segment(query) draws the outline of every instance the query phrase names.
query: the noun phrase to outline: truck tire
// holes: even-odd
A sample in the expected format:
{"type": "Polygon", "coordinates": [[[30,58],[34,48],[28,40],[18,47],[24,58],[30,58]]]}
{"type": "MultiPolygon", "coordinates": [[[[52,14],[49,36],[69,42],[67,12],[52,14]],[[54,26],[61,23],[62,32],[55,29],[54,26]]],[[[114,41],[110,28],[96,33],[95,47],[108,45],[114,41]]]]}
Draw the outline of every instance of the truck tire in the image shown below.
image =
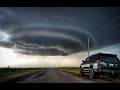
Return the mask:
{"type": "Polygon", "coordinates": [[[84,76],[84,73],[82,68],[80,66],[80,75],[83,76],[84,76]]]}
{"type": "Polygon", "coordinates": [[[93,68],[91,66],[89,70],[89,75],[91,79],[96,78],[97,74],[98,73],[95,73],[93,68]]]}

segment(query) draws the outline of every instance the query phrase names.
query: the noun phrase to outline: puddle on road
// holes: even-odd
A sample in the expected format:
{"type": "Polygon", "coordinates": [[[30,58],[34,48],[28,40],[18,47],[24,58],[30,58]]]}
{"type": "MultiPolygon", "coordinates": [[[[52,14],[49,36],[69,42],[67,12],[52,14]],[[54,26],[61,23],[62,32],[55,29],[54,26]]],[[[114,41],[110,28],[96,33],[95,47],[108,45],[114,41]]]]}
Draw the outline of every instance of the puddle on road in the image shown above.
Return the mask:
{"type": "Polygon", "coordinates": [[[41,73],[39,74],[33,78],[39,78],[41,76],[45,75],[47,73],[41,73]]]}
{"type": "Polygon", "coordinates": [[[31,76],[31,77],[24,78],[24,79],[20,81],[22,82],[27,81],[31,81],[36,79],[46,74],[45,72],[37,74],[31,76]]]}

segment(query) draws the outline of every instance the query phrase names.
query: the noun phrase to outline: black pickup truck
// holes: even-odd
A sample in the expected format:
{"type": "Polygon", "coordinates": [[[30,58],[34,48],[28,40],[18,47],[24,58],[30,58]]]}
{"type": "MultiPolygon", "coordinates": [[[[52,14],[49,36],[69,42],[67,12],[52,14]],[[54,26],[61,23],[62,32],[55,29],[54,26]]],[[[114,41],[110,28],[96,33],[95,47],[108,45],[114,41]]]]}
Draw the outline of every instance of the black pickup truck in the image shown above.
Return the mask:
{"type": "Polygon", "coordinates": [[[84,60],[82,62],[80,66],[80,75],[82,75],[83,77],[84,73],[89,73],[90,78],[97,78],[95,77],[101,74],[105,75],[103,74],[108,74],[113,77],[119,77],[120,71],[120,61],[117,56],[118,55],[110,54],[102,53],[98,53],[93,55],[92,55],[88,57],[84,60]]]}

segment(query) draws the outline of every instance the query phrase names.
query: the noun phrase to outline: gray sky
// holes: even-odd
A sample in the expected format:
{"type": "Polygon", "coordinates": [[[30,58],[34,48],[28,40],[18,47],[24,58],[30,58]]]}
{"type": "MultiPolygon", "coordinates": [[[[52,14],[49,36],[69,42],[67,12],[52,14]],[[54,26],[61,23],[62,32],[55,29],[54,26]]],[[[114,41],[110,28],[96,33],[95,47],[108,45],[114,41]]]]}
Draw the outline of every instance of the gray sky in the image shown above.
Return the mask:
{"type": "MultiPolygon", "coordinates": [[[[7,48],[5,49],[0,49],[4,52],[7,49],[11,49],[14,51],[10,53],[28,55],[32,55],[43,56],[42,59],[46,56],[65,56],[71,54],[73,54],[73,58],[71,59],[75,59],[74,53],[79,53],[86,52],[87,50],[87,39],[89,36],[90,40],[90,48],[92,51],[105,50],[107,50],[103,48],[114,48],[109,46],[116,45],[118,45],[113,47],[119,49],[120,38],[119,40],[120,34],[120,8],[118,7],[1,7],[0,10],[0,47],[7,48]]],[[[77,60],[80,58],[78,55],[77,60]]],[[[69,61],[71,60],[66,59],[69,61]]],[[[111,52],[113,51],[108,51],[111,52]]],[[[2,56],[2,51],[1,54],[2,56]]],[[[17,57],[20,58],[22,57],[17,57]]]]}

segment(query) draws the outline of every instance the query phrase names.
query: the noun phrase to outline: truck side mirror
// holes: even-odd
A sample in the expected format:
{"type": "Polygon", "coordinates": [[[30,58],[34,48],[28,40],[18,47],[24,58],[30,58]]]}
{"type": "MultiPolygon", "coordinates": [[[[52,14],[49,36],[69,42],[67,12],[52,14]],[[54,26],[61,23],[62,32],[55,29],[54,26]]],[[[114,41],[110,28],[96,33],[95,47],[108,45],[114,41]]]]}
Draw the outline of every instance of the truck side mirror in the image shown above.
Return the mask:
{"type": "Polygon", "coordinates": [[[83,59],[82,62],[85,62],[83,59]]]}

